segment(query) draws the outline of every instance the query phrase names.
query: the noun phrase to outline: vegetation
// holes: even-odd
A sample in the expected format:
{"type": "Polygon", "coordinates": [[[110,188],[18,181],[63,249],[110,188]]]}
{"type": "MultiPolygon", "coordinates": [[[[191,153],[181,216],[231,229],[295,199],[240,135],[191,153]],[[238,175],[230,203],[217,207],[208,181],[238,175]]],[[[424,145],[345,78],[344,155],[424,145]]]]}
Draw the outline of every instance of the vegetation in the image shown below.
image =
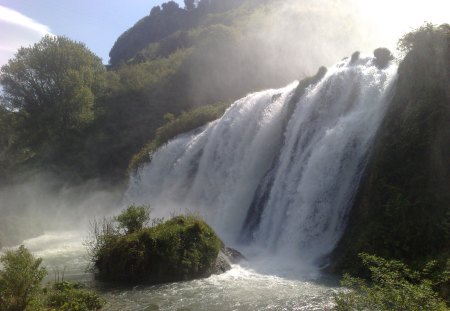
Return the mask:
{"type": "Polygon", "coordinates": [[[3,267],[0,271],[0,309],[6,311],[19,311],[26,310],[29,305],[37,304],[41,290],[41,283],[47,272],[45,268],[41,267],[42,259],[36,259],[24,246],[20,246],[17,251],[9,250],[0,258],[0,261],[3,267]]]}
{"type": "Polygon", "coordinates": [[[182,113],[179,117],[174,118],[172,114],[166,114],[165,116],[166,124],[156,130],[156,134],[154,139],[143,147],[139,152],[132,157],[129,166],[129,172],[133,173],[142,165],[150,161],[152,153],[172,139],[181,134],[187,133],[221,117],[225,111],[230,105],[225,103],[221,104],[199,107],[187,112],[182,113]]]}
{"type": "Polygon", "coordinates": [[[449,218],[450,194],[448,188],[450,177],[450,147],[447,143],[450,139],[450,109],[449,102],[450,90],[448,85],[450,68],[450,63],[448,46],[450,25],[435,26],[426,25],[400,39],[399,46],[407,54],[399,67],[397,89],[373,151],[372,158],[355,204],[350,215],[349,225],[335,254],[336,270],[350,271],[360,275],[364,270],[356,255],[362,252],[371,253],[382,257],[400,260],[417,269],[430,260],[437,260],[437,264],[443,267],[450,256],[450,233],[449,218]]]}
{"type": "MultiPolygon", "coordinates": [[[[289,21],[279,12],[281,0],[201,0],[197,1],[185,1],[185,9],[172,0],[151,9],[150,13],[119,37],[111,50],[110,65],[105,67],[98,58],[82,44],[63,37],[47,37],[33,46],[24,48],[0,71],[0,82],[4,91],[0,104],[0,182],[11,183],[19,177],[26,178],[29,172],[41,171],[54,174],[75,184],[93,178],[113,183],[122,183],[126,178],[131,158],[148,142],[158,138],[157,130],[165,125],[164,115],[171,114],[176,117],[195,108],[216,103],[231,102],[253,91],[285,84],[315,69],[319,61],[294,61],[303,58],[298,48],[305,49],[307,39],[295,40],[283,35],[269,41],[264,34],[272,31],[274,25],[291,28],[276,29],[280,33],[299,33],[298,22],[305,20],[305,10],[289,5],[284,9],[289,10],[289,21]]],[[[323,16],[316,16],[320,30],[323,16]]],[[[342,41],[333,36],[340,48],[342,41]]],[[[301,28],[312,29],[300,23],[301,28]]],[[[200,119],[197,124],[206,123],[200,119]]]]}
{"type": "MultiPolygon", "coordinates": [[[[222,243],[214,232],[204,221],[194,216],[177,216],[166,222],[156,221],[152,227],[144,227],[135,231],[122,231],[118,229],[123,225],[107,220],[100,224],[96,222],[91,231],[91,239],[88,243],[91,259],[100,279],[123,282],[141,282],[156,283],[185,280],[210,276],[222,243]]],[[[123,219],[124,214],[128,218],[134,215],[139,219],[135,210],[144,211],[145,207],[130,207],[115,219],[123,219]]]]}
{"type": "Polygon", "coordinates": [[[363,279],[352,277],[346,273],[341,284],[351,290],[342,292],[335,296],[336,305],[334,309],[338,311],[364,310],[397,311],[405,310],[414,311],[424,310],[429,311],[444,311],[448,310],[445,302],[438,295],[435,290],[439,285],[450,280],[450,265],[444,272],[436,270],[436,262],[429,262],[422,271],[414,271],[400,261],[392,260],[388,260],[375,256],[362,253],[360,256],[365,267],[369,269],[371,275],[369,284],[363,279]]]}
{"type": "Polygon", "coordinates": [[[8,250],[0,259],[0,261],[3,267],[0,271],[0,310],[5,311],[22,311],[27,310],[46,311],[44,310],[89,311],[98,310],[104,305],[104,301],[95,293],[87,289],[82,284],[75,284],[67,282],[59,282],[42,289],[41,284],[43,279],[47,273],[46,269],[41,267],[42,259],[34,257],[24,246],[20,246],[17,250],[8,250]]]}
{"type": "Polygon", "coordinates": [[[126,234],[130,234],[138,231],[142,229],[147,224],[150,219],[150,211],[149,207],[131,205],[124,211],[114,218],[118,225],[118,230],[122,229],[126,234]]]}
{"type": "Polygon", "coordinates": [[[91,311],[100,310],[105,303],[96,293],[86,288],[83,284],[77,283],[71,283],[66,281],[62,281],[54,284],[45,289],[46,295],[45,305],[47,306],[45,310],[72,311],[91,311]]]}
{"type": "MultiPolygon", "coordinates": [[[[176,2],[170,1],[159,6],[152,8],[149,15],[138,21],[135,25],[120,36],[115,43],[110,52],[110,61],[111,65],[115,66],[121,62],[125,62],[140,54],[138,53],[152,43],[161,41],[174,33],[181,30],[185,31],[200,25],[204,20],[208,13],[220,13],[237,7],[245,1],[243,0],[229,0],[225,1],[219,0],[199,0],[196,6],[194,0],[189,1],[185,1],[185,9],[180,8],[176,2]]],[[[182,48],[186,46],[182,41],[174,46],[176,48],[182,48]]]]}
{"type": "Polygon", "coordinates": [[[4,118],[8,118],[3,126],[7,126],[12,135],[3,143],[12,153],[9,159],[13,164],[22,165],[32,162],[44,166],[53,166],[59,163],[64,162],[61,166],[68,166],[72,159],[73,148],[77,143],[85,135],[85,131],[94,119],[94,104],[97,98],[102,96],[104,81],[103,77],[105,70],[100,59],[92,53],[82,44],[63,37],[53,37],[48,35],[31,47],[20,49],[12,60],[1,68],[0,82],[3,88],[3,112],[4,118]]]}

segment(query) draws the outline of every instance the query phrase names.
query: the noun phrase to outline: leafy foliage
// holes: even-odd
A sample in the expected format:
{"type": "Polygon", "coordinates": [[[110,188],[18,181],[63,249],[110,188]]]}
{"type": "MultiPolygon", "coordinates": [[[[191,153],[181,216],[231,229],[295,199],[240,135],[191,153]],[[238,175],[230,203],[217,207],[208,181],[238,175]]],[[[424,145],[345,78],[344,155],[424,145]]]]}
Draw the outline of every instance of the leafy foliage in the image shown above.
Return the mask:
{"type": "Polygon", "coordinates": [[[448,310],[444,301],[438,296],[433,287],[439,284],[450,280],[449,266],[446,271],[442,272],[438,275],[431,273],[436,266],[436,262],[431,262],[421,271],[414,271],[400,261],[392,260],[388,260],[375,256],[362,253],[360,256],[365,267],[370,270],[371,278],[371,283],[367,284],[365,280],[353,277],[347,274],[343,277],[342,284],[351,291],[342,292],[335,296],[336,305],[334,309],[339,311],[362,310],[399,311],[404,310],[417,311],[421,310],[434,311],[443,311],[448,310]]]}
{"type": "Polygon", "coordinates": [[[47,293],[46,298],[46,305],[50,310],[67,311],[91,311],[100,310],[106,302],[98,296],[95,292],[87,289],[84,285],[77,283],[71,283],[66,281],[62,281],[54,284],[46,289],[47,293]]]}
{"type": "Polygon", "coordinates": [[[136,232],[140,230],[147,224],[150,219],[150,212],[149,207],[132,205],[122,212],[113,219],[118,222],[118,228],[124,230],[126,234],[130,234],[136,232]]]}
{"type": "Polygon", "coordinates": [[[0,310],[5,311],[22,311],[26,310],[30,311],[34,310],[38,311],[45,310],[71,311],[75,310],[80,311],[93,311],[101,309],[105,302],[94,292],[88,289],[83,284],[76,284],[64,281],[56,283],[45,288],[41,288],[41,282],[47,274],[46,268],[41,267],[42,259],[36,258],[22,245],[16,250],[8,250],[0,259],[0,261],[3,267],[0,271],[0,310]]]}
{"type": "Polygon", "coordinates": [[[133,232],[123,232],[117,229],[104,231],[100,235],[95,234],[96,240],[91,241],[90,245],[97,245],[92,247],[91,258],[100,278],[113,281],[130,282],[144,281],[145,282],[156,283],[185,280],[202,277],[210,275],[222,243],[212,229],[200,219],[194,216],[178,216],[166,222],[157,220],[152,227],[145,227],[133,232]]]}
{"type": "MultiPolygon", "coordinates": [[[[310,61],[294,66],[291,61],[303,58],[294,44],[303,40],[292,40],[284,35],[268,40],[264,34],[275,25],[282,27],[304,20],[305,11],[290,7],[289,22],[279,13],[281,0],[201,0],[185,2],[185,10],[172,1],[153,8],[149,14],[118,38],[111,52],[110,66],[104,67],[99,59],[82,44],[63,37],[47,37],[34,46],[22,49],[1,74],[0,82],[9,95],[2,99],[1,106],[10,108],[0,110],[0,176],[8,181],[20,173],[36,170],[50,172],[76,183],[91,178],[99,178],[110,183],[122,183],[126,178],[130,160],[147,143],[158,136],[156,130],[165,124],[164,115],[170,113],[176,117],[197,107],[222,102],[231,102],[252,91],[284,84],[299,77],[305,65],[309,63],[312,71],[319,64],[310,61]],[[23,107],[17,110],[11,106],[36,100],[39,104],[26,107],[46,107],[31,111],[23,107]],[[24,85],[28,85],[25,101],[13,99],[22,93],[24,85]],[[20,79],[10,80],[17,75],[20,79]],[[279,18],[284,23],[276,23],[279,18]]],[[[279,29],[279,33],[299,33],[297,28],[279,29]]],[[[302,42],[300,50],[307,44],[302,42]]]]}
{"type": "Polygon", "coordinates": [[[17,251],[11,250],[7,251],[0,259],[0,261],[3,267],[0,271],[0,309],[6,311],[19,311],[26,310],[29,305],[33,304],[33,300],[38,300],[41,289],[40,284],[47,272],[45,268],[41,267],[42,259],[36,258],[22,245],[17,251]]]}
{"type": "Polygon", "coordinates": [[[159,6],[155,6],[151,11],[149,15],[143,18],[118,38],[110,52],[110,61],[111,65],[116,66],[133,58],[149,45],[156,42],[160,41],[174,33],[181,30],[189,30],[201,24],[204,20],[208,13],[214,13],[223,12],[235,8],[244,2],[244,0],[229,0],[225,1],[211,0],[202,0],[195,6],[195,0],[185,0],[185,9],[180,8],[178,4],[173,1],[169,1],[159,6]]]}
{"type": "Polygon", "coordinates": [[[430,42],[434,48],[445,49],[446,37],[450,30],[450,25],[446,24],[443,24],[439,26],[436,26],[431,23],[427,23],[415,30],[406,34],[399,40],[397,45],[399,50],[404,53],[410,52],[411,50],[421,51],[425,50],[430,47],[430,42]]]}
{"type": "Polygon", "coordinates": [[[91,52],[81,43],[76,42],[64,37],[53,37],[48,35],[31,47],[20,49],[12,60],[1,68],[0,81],[3,88],[2,99],[2,109],[7,109],[9,115],[8,126],[13,128],[14,134],[9,137],[9,147],[17,161],[19,159],[24,162],[32,160],[42,165],[53,166],[57,163],[63,161],[67,163],[73,150],[73,146],[79,146],[79,141],[83,136],[87,127],[94,120],[94,105],[97,98],[101,96],[104,85],[103,77],[105,70],[100,59],[91,52]]]}

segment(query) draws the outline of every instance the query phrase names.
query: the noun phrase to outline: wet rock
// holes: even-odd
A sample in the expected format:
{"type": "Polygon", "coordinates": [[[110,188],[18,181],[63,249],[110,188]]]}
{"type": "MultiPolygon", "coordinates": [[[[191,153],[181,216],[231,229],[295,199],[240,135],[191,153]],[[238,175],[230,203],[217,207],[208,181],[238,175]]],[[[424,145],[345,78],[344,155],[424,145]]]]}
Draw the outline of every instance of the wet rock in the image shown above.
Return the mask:
{"type": "Polygon", "coordinates": [[[222,251],[232,264],[236,264],[242,261],[246,261],[247,260],[244,255],[235,249],[228,247],[224,247],[222,251]]]}
{"type": "Polygon", "coordinates": [[[228,259],[226,255],[221,251],[220,251],[217,257],[215,264],[214,263],[212,274],[221,274],[231,269],[231,264],[228,259]]]}
{"type": "Polygon", "coordinates": [[[238,251],[232,248],[227,247],[223,247],[219,252],[215,263],[213,269],[212,273],[215,274],[220,274],[225,272],[231,269],[231,264],[236,264],[242,261],[246,260],[246,258],[238,251]]]}

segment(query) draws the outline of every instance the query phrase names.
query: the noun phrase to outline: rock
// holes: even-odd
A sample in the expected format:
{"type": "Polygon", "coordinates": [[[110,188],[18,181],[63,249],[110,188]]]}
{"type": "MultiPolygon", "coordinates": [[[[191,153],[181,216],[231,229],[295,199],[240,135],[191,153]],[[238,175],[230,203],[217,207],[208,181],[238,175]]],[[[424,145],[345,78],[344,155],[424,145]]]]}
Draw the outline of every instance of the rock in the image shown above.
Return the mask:
{"type": "Polygon", "coordinates": [[[350,65],[351,64],[355,63],[359,58],[360,54],[360,53],[361,52],[357,51],[355,52],[351,55],[350,65]]]}
{"type": "Polygon", "coordinates": [[[232,264],[236,264],[242,261],[247,261],[247,260],[244,255],[235,249],[228,247],[224,247],[222,251],[232,264]]]}
{"type": "Polygon", "coordinates": [[[375,57],[375,64],[376,64],[378,68],[382,69],[386,67],[390,61],[394,59],[394,58],[390,51],[386,48],[376,48],[373,53],[375,57]]]}
{"type": "Polygon", "coordinates": [[[221,274],[231,269],[231,264],[228,259],[226,255],[221,251],[220,251],[215,262],[213,267],[212,274],[221,274]]]}
{"type": "Polygon", "coordinates": [[[227,247],[223,247],[220,251],[214,264],[212,273],[215,274],[220,274],[225,272],[231,269],[231,264],[236,264],[244,260],[247,260],[240,252],[232,248],[227,247]]]}

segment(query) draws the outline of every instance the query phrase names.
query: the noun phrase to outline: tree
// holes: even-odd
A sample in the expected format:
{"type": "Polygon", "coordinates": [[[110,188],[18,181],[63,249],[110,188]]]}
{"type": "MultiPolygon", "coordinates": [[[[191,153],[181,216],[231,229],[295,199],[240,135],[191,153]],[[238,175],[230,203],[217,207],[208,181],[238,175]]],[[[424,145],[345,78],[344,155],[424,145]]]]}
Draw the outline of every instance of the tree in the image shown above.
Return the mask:
{"type": "Polygon", "coordinates": [[[3,268],[0,272],[0,310],[11,311],[18,311],[25,310],[34,298],[35,299],[41,289],[40,284],[47,272],[41,265],[42,259],[40,258],[36,258],[22,245],[15,251],[11,250],[6,252],[0,259],[3,268]]]}
{"type": "Polygon", "coordinates": [[[184,2],[186,10],[191,11],[195,9],[195,0],[184,0],[184,2]]]}
{"type": "Polygon", "coordinates": [[[444,24],[437,26],[431,23],[426,23],[415,30],[404,35],[398,42],[397,47],[400,52],[406,53],[412,50],[417,50],[419,51],[424,50],[429,51],[427,50],[431,48],[438,49],[443,49],[447,48],[447,42],[450,31],[450,24],[444,24]]]}
{"type": "Polygon", "coordinates": [[[65,37],[56,37],[47,35],[34,45],[26,48],[19,49],[14,58],[1,68],[0,75],[0,83],[3,88],[2,101],[9,111],[14,112],[17,121],[16,129],[20,134],[20,142],[23,148],[29,148],[34,155],[39,155],[51,161],[58,157],[69,144],[73,144],[79,134],[94,119],[94,105],[97,98],[102,94],[105,69],[100,58],[87,49],[84,44],[73,41],[65,37]]]}
{"type": "Polygon", "coordinates": [[[150,209],[145,206],[140,206],[130,205],[126,210],[122,211],[119,215],[114,218],[118,223],[119,228],[124,230],[127,234],[136,232],[143,228],[147,224],[150,219],[150,209]]]}
{"type": "Polygon", "coordinates": [[[168,12],[175,12],[179,9],[179,5],[174,1],[168,1],[167,3],[163,3],[161,6],[163,11],[168,12]]]}
{"type": "Polygon", "coordinates": [[[429,262],[422,271],[416,271],[412,270],[402,262],[395,260],[388,260],[372,255],[361,253],[360,256],[364,264],[369,269],[371,276],[370,285],[363,279],[352,277],[346,273],[341,283],[352,291],[343,291],[335,296],[336,305],[334,310],[339,311],[366,310],[395,311],[409,310],[414,311],[424,310],[435,311],[444,311],[448,310],[443,299],[440,298],[435,290],[439,285],[444,284],[450,280],[449,260],[445,267],[439,267],[436,261],[429,262]]]}

